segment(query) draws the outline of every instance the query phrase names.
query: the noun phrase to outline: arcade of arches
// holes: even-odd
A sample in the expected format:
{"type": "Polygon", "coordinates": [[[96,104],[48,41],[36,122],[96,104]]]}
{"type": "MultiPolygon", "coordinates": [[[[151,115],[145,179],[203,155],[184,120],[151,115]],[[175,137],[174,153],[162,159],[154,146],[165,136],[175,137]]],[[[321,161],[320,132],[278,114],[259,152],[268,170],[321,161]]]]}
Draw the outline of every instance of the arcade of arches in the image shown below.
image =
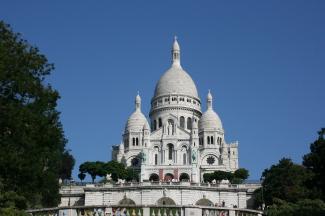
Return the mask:
{"type": "MultiPolygon", "coordinates": [[[[163,197],[156,201],[157,205],[176,205],[175,201],[169,197],[163,197]]],[[[204,206],[214,206],[213,202],[211,200],[204,198],[200,199],[195,203],[195,205],[204,206]]],[[[119,205],[136,205],[135,201],[126,197],[119,201],[119,205]]]]}
{"type": "MultiPolygon", "coordinates": [[[[186,173],[181,173],[179,176],[179,181],[190,181],[190,176],[186,173]]],[[[154,173],[152,173],[149,178],[149,182],[150,181],[158,182],[160,179],[158,174],[154,173]]],[[[174,179],[174,175],[170,173],[166,173],[164,177],[164,181],[172,181],[174,179]]]]}

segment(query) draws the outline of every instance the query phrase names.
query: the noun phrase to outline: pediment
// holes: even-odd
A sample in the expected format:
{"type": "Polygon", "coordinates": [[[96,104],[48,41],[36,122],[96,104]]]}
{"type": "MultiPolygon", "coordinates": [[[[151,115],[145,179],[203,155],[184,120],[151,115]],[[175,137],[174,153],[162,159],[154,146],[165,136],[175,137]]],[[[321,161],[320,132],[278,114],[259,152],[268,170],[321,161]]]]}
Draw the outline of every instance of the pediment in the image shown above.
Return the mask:
{"type": "Polygon", "coordinates": [[[162,138],[163,131],[162,127],[156,130],[151,133],[150,139],[155,139],[153,140],[160,139],[162,138]]]}
{"type": "Polygon", "coordinates": [[[191,134],[185,130],[179,127],[177,127],[177,135],[179,139],[189,139],[191,138],[191,134]]]}
{"type": "Polygon", "coordinates": [[[191,134],[185,130],[179,127],[177,127],[176,134],[174,135],[169,135],[163,134],[163,128],[159,128],[159,129],[151,133],[150,139],[153,140],[159,140],[163,138],[174,138],[176,137],[178,139],[189,139],[191,138],[191,134]]]}

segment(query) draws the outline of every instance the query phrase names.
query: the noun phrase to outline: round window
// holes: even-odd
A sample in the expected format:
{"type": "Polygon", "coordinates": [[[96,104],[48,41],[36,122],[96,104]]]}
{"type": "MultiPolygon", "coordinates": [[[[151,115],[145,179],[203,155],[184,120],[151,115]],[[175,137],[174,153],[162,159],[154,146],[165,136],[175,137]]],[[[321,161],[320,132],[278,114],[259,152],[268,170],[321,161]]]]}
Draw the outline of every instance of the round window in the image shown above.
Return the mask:
{"type": "Polygon", "coordinates": [[[214,164],[215,162],[215,158],[213,156],[209,156],[207,159],[207,163],[210,165],[214,164]]]}

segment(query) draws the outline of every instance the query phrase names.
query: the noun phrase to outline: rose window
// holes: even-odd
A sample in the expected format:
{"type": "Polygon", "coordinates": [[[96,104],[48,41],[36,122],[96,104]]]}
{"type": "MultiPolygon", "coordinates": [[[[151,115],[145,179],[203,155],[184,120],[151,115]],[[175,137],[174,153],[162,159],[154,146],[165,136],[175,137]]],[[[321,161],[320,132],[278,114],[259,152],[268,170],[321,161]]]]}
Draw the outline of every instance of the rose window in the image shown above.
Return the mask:
{"type": "Polygon", "coordinates": [[[207,162],[210,166],[211,165],[215,163],[215,158],[212,156],[211,156],[207,158],[207,162]]]}

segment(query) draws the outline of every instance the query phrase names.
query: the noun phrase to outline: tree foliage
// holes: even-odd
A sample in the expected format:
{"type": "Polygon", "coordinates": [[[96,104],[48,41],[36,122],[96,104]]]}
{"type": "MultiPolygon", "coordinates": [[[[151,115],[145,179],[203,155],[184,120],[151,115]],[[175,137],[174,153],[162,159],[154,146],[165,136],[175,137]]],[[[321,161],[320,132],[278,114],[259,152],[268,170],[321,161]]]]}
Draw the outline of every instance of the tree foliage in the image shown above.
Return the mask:
{"type": "Polygon", "coordinates": [[[310,145],[310,153],[303,156],[303,165],[293,163],[291,159],[285,158],[281,159],[278,164],[273,165],[268,169],[265,170],[262,175],[262,187],[254,192],[255,201],[255,205],[260,207],[264,201],[267,207],[267,215],[325,215],[324,193],[325,177],[325,142],[324,138],[325,132],[325,128],[322,128],[320,132],[317,140],[310,145]]]}
{"type": "Polygon", "coordinates": [[[59,172],[59,177],[63,180],[67,179],[71,179],[72,177],[72,170],[75,164],[75,160],[73,156],[71,155],[69,151],[66,150],[63,154],[62,157],[62,161],[59,172]]]}
{"type": "Polygon", "coordinates": [[[314,200],[306,199],[300,200],[296,203],[288,202],[278,199],[275,199],[273,204],[266,209],[266,214],[269,216],[317,216],[321,216],[325,215],[325,203],[321,200],[314,200]]]}
{"type": "Polygon", "coordinates": [[[214,180],[219,181],[224,180],[228,180],[232,183],[235,184],[239,184],[241,183],[248,178],[249,174],[248,170],[243,168],[239,168],[241,169],[237,169],[234,173],[223,171],[216,171],[212,173],[206,173],[203,175],[204,181],[212,183],[211,182],[214,180]]]}
{"type": "Polygon", "coordinates": [[[111,179],[112,177],[113,181],[118,181],[118,179],[124,179],[128,181],[136,180],[137,182],[139,179],[139,173],[137,170],[130,168],[126,168],[124,164],[113,160],[106,163],[99,161],[93,162],[89,162],[89,161],[85,162],[79,166],[79,178],[82,180],[80,177],[85,177],[81,174],[88,174],[91,176],[93,183],[98,175],[98,177],[103,177],[107,175],[107,174],[111,174],[111,179]]]}
{"type": "Polygon", "coordinates": [[[81,182],[85,179],[86,175],[85,173],[81,172],[78,174],[78,178],[82,181],[81,182]]]}
{"type": "Polygon", "coordinates": [[[308,187],[312,190],[314,195],[319,198],[323,200],[325,200],[325,138],[324,140],[325,132],[325,128],[323,128],[318,132],[319,136],[317,140],[310,145],[310,153],[304,155],[303,160],[303,165],[314,174],[310,182],[308,182],[308,187]]]}
{"type": "Polygon", "coordinates": [[[302,165],[294,164],[290,159],[286,158],[282,158],[277,165],[273,165],[268,169],[264,170],[262,177],[264,179],[262,184],[263,186],[264,198],[266,205],[272,205],[275,198],[288,201],[289,202],[296,202],[301,199],[309,197],[310,192],[305,186],[306,182],[311,179],[312,174],[304,167],[302,165]]]}
{"type": "Polygon", "coordinates": [[[53,64],[50,64],[44,55],[40,54],[37,48],[29,45],[26,41],[22,39],[20,34],[14,33],[8,25],[0,20],[0,171],[0,176],[2,183],[4,193],[14,193],[18,196],[24,198],[28,207],[32,207],[41,206],[45,207],[57,205],[59,200],[59,189],[58,180],[62,172],[63,159],[69,154],[65,149],[66,141],[61,124],[59,120],[59,113],[56,109],[59,93],[48,84],[45,84],[45,80],[54,68],[53,64]]]}

